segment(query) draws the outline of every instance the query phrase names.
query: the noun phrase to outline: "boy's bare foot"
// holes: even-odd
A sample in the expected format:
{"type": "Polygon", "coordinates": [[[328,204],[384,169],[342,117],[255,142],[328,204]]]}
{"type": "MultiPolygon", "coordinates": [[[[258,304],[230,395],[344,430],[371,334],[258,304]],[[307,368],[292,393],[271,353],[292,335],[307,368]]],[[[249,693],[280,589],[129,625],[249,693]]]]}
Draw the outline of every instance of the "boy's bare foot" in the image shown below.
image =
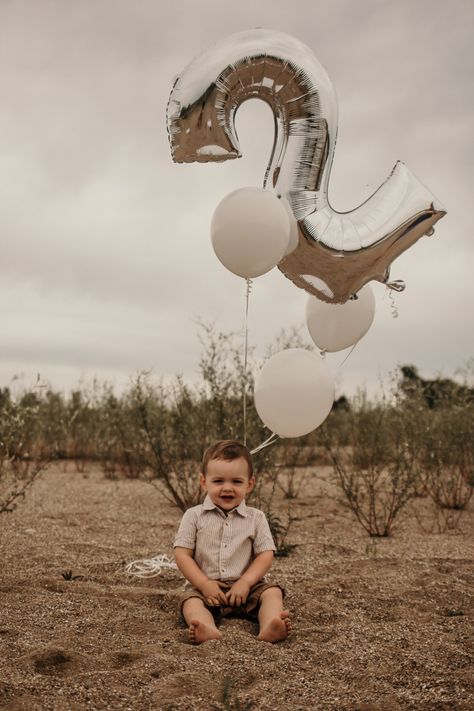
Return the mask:
{"type": "Polygon", "coordinates": [[[192,620],[189,627],[189,633],[190,641],[194,644],[200,644],[206,641],[214,639],[217,640],[221,638],[222,634],[213,626],[211,626],[197,620],[192,620]]]}
{"type": "Polygon", "coordinates": [[[286,638],[290,632],[292,628],[291,622],[289,618],[289,611],[282,611],[279,615],[272,618],[266,627],[261,630],[257,638],[262,641],[266,641],[271,643],[275,643],[286,638]]]}

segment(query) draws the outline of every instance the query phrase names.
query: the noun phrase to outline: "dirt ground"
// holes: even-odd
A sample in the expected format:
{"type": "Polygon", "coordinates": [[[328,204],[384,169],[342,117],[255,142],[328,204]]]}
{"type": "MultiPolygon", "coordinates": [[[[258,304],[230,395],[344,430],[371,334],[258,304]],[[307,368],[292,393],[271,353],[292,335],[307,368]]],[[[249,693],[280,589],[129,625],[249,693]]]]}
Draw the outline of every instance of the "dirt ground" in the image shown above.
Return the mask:
{"type": "MultiPolygon", "coordinates": [[[[257,627],[249,620],[227,619],[222,624],[223,640],[198,646],[190,645],[185,627],[177,621],[176,602],[184,579],[172,569],[149,581],[125,575],[124,563],[172,551],[172,539],[181,514],[147,482],[106,479],[96,467],[79,474],[72,463],[50,466],[15,512],[0,517],[1,582],[0,633],[0,708],[11,711],[105,709],[114,711],[156,709],[206,711],[213,709],[388,711],[407,709],[430,711],[474,708],[473,618],[474,612],[474,507],[464,513],[456,533],[426,534],[413,517],[406,517],[392,539],[370,540],[349,512],[312,478],[291,508],[295,520],[288,540],[297,545],[289,557],[276,559],[271,575],[284,585],[294,625],[292,637],[276,646],[256,640],[257,627]],[[223,704],[223,685],[228,685],[227,699],[223,704]]],[[[428,524],[431,514],[427,500],[416,501],[420,518],[428,524]]],[[[284,513],[287,505],[281,496],[274,507],[284,513]]]]}

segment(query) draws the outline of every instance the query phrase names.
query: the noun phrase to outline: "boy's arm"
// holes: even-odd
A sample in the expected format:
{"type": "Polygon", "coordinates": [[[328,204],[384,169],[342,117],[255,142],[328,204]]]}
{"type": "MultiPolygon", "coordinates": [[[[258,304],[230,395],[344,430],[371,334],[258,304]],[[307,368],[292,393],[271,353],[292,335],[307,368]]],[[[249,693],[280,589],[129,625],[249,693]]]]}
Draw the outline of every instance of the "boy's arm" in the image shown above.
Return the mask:
{"type": "Polygon", "coordinates": [[[250,588],[257,582],[262,579],[271,567],[273,562],[274,554],[274,550],[268,550],[257,555],[245,572],[243,574],[240,579],[244,579],[249,585],[250,588]]]}
{"type": "Polygon", "coordinates": [[[207,604],[212,605],[227,604],[227,599],[223,591],[220,587],[217,581],[209,579],[200,569],[193,557],[193,549],[181,547],[174,547],[174,554],[177,566],[187,580],[205,596],[207,604]]]}
{"type": "Polygon", "coordinates": [[[254,559],[250,565],[240,578],[233,584],[231,590],[226,594],[230,605],[243,605],[246,601],[251,587],[258,581],[263,578],[270,568],[273,562],[274,552],[276,549],[268,522],[263,512],[257,512],[255,533],[253,544],[254,559]]]}
{"type": "Polygon", "coordinates": [[[274,554],[273,550],[267,550],[257,555],[250,565],[240,578],[235,582],[227,593],[227,597],[228,603],[232,606],[240,606],[246,602],[250,589],[257,581],[261,580],[271,567],[273,560],[274,554]]]}

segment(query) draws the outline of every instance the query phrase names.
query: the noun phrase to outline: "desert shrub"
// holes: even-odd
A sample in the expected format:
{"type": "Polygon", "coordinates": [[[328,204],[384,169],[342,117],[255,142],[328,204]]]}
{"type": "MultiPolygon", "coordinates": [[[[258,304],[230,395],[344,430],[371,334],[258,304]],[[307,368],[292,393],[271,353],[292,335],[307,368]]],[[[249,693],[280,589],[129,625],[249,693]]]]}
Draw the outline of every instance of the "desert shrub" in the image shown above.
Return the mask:
{"type": "Polygon", "coordinates": [[[428,410],[425,414],[424,421],[425,427],[423,440],[419,449],[419,457],[425,490],[437,506],[447,509],[461,510],[466,508],[473,494],[474,480],[474,403],[459,401],[447,403],[441,408],[428,410]]]}
{"type": "Polygon", "coordinates": [[[57,459],[66,457],[67,439],[67,423],[65,402],[62,393],[54,392],[49,386],[44,386],[39,389],[38,395],[33,395],[37,400],[37,406],[35,410],[35,417],[41,429],[41,436],[43,441],[43,445],[46,450],[54,452],[54,455],[57,459]]]}
{"type": "Polygon", "coordinates": [[[264,512],[268,521],[270,529],[276,548],[275,555],[278,557],[288,557],[296,546],[296,544],[287,543],[287,537],[293,522],[296,520],[291,514],[290,508],[288,508],[286,519],[283,519],[281,515],[274,512],[271,507],[264,512]]]}
{"type": "Polygon", "coordinates": [[[428,495],[437,509],[435,516],[438,530],[454,529],[459,522],[461,513],[467,506],[472,496],[474,484],[474,407],[473,390],[466,382],[459,384],[444,378],[424,380],[418,376],[416,369],[411,366],[403,366],[400,390],[403,396],[402,402],[407,419],[410,424],[410,437],[411,445],[416,452],[417,465],[419,469],[423,493],[428,495]]]}
{"type": "Polygon", "coordinates": [[[321,460],[320,455],[316,447],[305,445],[303,440],[300,444],[295,444],[293,439],[284,439],[275,446],[273,467],[277,470],[276,486],[283,492],[285,498],[290,499],[297,498],[302,490],[304,485],[311,473],[309,469],[321,460]]]}
{"type": "Polygon", "coordinates": [[[54,456],[54,446],[39,414],[41,407],[41,398],[36,391],[25,391],[17,400],[11,397],[9,392],[6,388],[2,392],[0,412],[0,513],[13,511],[21,497],[23,497],[36,478],[54,456]]]}
{"type": "Polygon", "coordinates": [[[96,393],[96,400],[94,410],[95,431],[94,432],[95,453],[106,478],[116,478],[122,451],[122,444],[118,428],[121,416],[121,405],[120,401],[109,384],[104,384],[101,393],[96,393]]]}
{"type": "MultiPolygon", "coordinates": [[[[324,423],[325,436],[329,437],[330,441],[337,441],[340,447],[348,447],[351,440],[352,434],[352,405],[348,403],[345,397],[343,398],[344,406],[337,406],[337,401],[335,402],[331,411],[324,423]]],[[[307,437],[307,443],[316,446],[321,446],[321,431],[318,429],[311,433],[307,437]]],[[[355,399],[355,401],[366,396],[361,392],[355,399]]]]}
{"type": "Polygon", "coordinates": [[[118,397],[110,384],[104,384],[100,387],[96,384],[94,391],[94,399],[91,419],[86,420],[88,427],[93,426],[93,430],[90,434],[94,445],[94,455],[98,460],[105,476],[109,478],[115,478],[120,475],[124,475],[129,478],[138,478],[146,469],[147,463],[143,453],[142,434],[136,416],[133,398],[133,388],[118,397]]]}
{"type": "Polygon", "coordinates": [[[141,458],[149,480],[156,485],[165,497],[183,510],[197,503],[199,499],[199,486],[197,472],[200,452],[198,439],[200,423],[196,421],[196,410],[194,406],[192,394],[180,380],[171,388],[167,388],[162,384],[154,384],[146,374],[140,374],[136,379],[128,395],[130,408],[129,412],[137,428],[137,438],[141,458]],[[195,421],[198,427],[187,429],[191,421],[195,421]]]}
{"type": "Polygon", "coordinates": [[[96,409],[100,402],[100,397],[94,399],[94,394],[99,388],[98,383],[94,383],[92,392],[87,389],[74,389],[70,394],[66,403],[66,413],[65,417],[67,438],[66,445],[66,458],[74,460],[77,471],[84,471],[86,460],[97,459],[96,437],[95,437],[97,417],[96,409]]]}
{"type": "Polygon", "coordinates": [[[410,433],[408,423],[401,408],[386,401],[376,404],[369,402],[364,394],[360,394],[355,400],[352,407],[346,414],[346,431],[342,445],[335,429],[328,424],[321,427],[321,437],[332,461],[335,481],[343,495],[343,500],[353,513],[360,524],[370,536],[389,536],[393,531],[396,520],[403,509],[415,493],[419,475],[414,452],[409,443],[410,433]]]}

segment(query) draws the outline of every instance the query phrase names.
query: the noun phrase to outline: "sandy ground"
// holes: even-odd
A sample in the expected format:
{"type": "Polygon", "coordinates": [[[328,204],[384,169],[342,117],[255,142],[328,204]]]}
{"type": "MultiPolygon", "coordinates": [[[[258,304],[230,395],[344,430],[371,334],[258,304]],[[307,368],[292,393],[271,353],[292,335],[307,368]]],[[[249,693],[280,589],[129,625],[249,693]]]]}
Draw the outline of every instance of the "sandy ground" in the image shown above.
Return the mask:
{"type": "MultiPolygon", "coordinates": [[[[474,610],[474,510],[467,510],[456,533],[426,535],[412,516],[404,521],[394,537],[371,542],[346,509],[322,492],[319,482],[311,480],[293,505],[294,524],[288,541],[298,545],[289,557],[276,559],[272,576],[284,585],[295,628],[291,638],[274,646],[257,640],[255,624],[244,619],[226,619],[222,624],[223,640],[198,646],[190,645],[185,627],[177,621],[176,603],[183,581],[178,572],[168,571],[150,581],[125,576],[124,562],[170,552],[180,513],[146,482],[107,479],[95,468],[77,474],[73,463],[52,466],[39,480],[16,512],[0,517],[1,565],[0,645],[0,708],[9,710],[152,709],[184,710],[237,709],[336,709],[351,711],[446,710],[474,708],[473,620],[474,610]],[[230,684],[230,698],[223,704],[223,683],[230,684]],[[72,570],[72,581],[62,576],[72,570]]],[[[419,515],[429,520],[428,501],[417,500],[419,515]]],[[[279,497],[275,509],[285,512],[287,504],[279,497]]]]}

